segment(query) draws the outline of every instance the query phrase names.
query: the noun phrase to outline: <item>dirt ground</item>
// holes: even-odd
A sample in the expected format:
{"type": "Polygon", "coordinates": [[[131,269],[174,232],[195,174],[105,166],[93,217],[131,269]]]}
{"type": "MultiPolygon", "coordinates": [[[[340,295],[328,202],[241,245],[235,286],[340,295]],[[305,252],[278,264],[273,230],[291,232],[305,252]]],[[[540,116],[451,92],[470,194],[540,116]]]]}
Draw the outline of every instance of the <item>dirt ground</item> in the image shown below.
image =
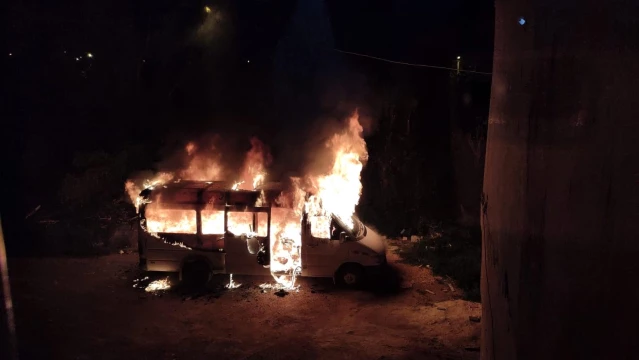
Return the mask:
{"type": "Polygon", "coordinates": [[[299,291],[280,297],[272,291],[263,292],[257,285],[270,279],[235,276],[234,280],[242,285],[239,289],[227,290],[221,286],[228,281],[228,276],[216,276],[211,291],[194,294],[174,290],[149,294],[132,286],[142,275],[137,269],[137,254],[112,255],[94,258],[15,258],[9,262],[21,359],[358,359],[479,359],[480,322],[470,321],[469,316],[481,316],[480,304],[461,300],[460,290],[451,291],[449,286],[436,280],[428,269],[398,263],[396,255],[389,251],[390,271],[401,279],[401,286],[376,285],[367,290],[352,291],[336,289],[330,280],[301,279],[299,291]]]}

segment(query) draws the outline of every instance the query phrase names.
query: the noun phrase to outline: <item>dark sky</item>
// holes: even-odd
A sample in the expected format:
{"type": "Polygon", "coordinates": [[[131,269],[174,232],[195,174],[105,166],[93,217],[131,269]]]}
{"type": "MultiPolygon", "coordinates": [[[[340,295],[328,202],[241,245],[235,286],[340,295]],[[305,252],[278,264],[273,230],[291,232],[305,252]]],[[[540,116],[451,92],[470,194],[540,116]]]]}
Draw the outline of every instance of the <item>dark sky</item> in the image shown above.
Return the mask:
{"type": "Polygon", "coordinates": [[[257,134],[267,139],[276,154],[293,153],[315,123],[325,117],[339,116],[348,106],[357,105],[374,111],[376,95],[387,87],[405,86],[420,97],[443,90],[448,74],[390,66],[334,52],[336,48],[404,61],[448,66],[458,53],[473,60],[477,67],[490,71],[492,60],[493,2],[464,0],[444,1],[233,0],[176,2],[171,0],[69,1],[9,1],[8,33],[3,68],[3,184],[3,213],[15,208],[16,194],[31,193],[26,208],[53,192],[42,185],[56,184],[70,166],[74,153],[96,150],[115,151],[142,144],[148,153],[206,132],[226,132],[242,138],[257,134]]]}

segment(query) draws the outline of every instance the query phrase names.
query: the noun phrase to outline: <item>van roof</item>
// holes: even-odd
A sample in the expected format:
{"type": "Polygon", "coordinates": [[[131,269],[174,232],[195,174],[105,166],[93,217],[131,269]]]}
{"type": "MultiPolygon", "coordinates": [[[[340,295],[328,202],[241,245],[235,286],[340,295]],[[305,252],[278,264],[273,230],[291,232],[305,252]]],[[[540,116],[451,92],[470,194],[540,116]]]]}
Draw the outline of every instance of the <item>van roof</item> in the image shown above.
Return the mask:
{"type": "MultiPolygon", "coordinates": [[[[171,189],[195,189],[199,190],[203,189],[210,190],[216,190],[220,191],[233,190],[234,182],[224,181],[208,181],[186,180],[177,180],[150,189],[152,190],[171,189]]],[[[246,191],[275,190],[283,191],[283,186],[281,182],[268,182],[259,186],[253,190],[243,190],[246,191]]]]}
{"type": "Polygon", "coordinates": [[[281,183],[274,182],[266,183],[254,190],[232,190],[234,182],[220,181],[208,181],[178,180],[146,189],[141,192],[140,196],[148,200],[155,200],[160,196],[163,203],[202,204],[200,203],[223,202],[229,204],[254,204],[263,192],[265,203],[272,204],[281,191],[281,183]]]}

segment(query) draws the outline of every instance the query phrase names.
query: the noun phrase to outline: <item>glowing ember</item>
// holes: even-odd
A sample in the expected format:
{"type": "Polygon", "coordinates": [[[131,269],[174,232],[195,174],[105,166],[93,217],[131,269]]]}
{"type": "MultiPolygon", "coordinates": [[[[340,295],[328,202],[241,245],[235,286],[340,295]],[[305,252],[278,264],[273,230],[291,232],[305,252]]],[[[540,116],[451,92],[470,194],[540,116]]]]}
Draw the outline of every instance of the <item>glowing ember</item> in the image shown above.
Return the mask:
{"type": "Polygon", "coordinates": [[[149,283],[145,289],[146,292],[152,292],[171,289],[170,288],[170,284],[167,276],[167,278],[166,279],[156,280],[149,283]]]}
{"type": "Polygon", "coordinates": [[[230,277],[229,282],[226,286],[225,284],[225,288],[229,289],[233,289],[238,288],[242,285],[241,284],[235,283],[233,280],[233,274],[230,274],[230,277]]]}

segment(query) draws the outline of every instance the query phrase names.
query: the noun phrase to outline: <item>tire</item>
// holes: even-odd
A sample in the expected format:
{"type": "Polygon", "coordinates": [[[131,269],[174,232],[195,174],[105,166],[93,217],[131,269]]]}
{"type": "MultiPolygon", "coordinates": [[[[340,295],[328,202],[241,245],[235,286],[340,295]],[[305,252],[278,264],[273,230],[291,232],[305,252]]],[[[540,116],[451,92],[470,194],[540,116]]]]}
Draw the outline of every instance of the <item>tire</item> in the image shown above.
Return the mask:
{"type": "Polygon", "coordinates": [[[207,262],[203,260],[196,260],[194,261],[189,261],[185,262],[181,269],[180,276],[180,284],[188,288],[192,288],[195,289],[202,288],[208,283],[211,278],[211,270],[207,262]]]}
{"type": "Polygon", "coordinates": [[[362,266],[357,264],[345,264],[336,272],[335,279],[337,285],[342,287],[349,288],[358,288],[364,283],[364,279],[365,275],[364,270],[362,266]]]}

